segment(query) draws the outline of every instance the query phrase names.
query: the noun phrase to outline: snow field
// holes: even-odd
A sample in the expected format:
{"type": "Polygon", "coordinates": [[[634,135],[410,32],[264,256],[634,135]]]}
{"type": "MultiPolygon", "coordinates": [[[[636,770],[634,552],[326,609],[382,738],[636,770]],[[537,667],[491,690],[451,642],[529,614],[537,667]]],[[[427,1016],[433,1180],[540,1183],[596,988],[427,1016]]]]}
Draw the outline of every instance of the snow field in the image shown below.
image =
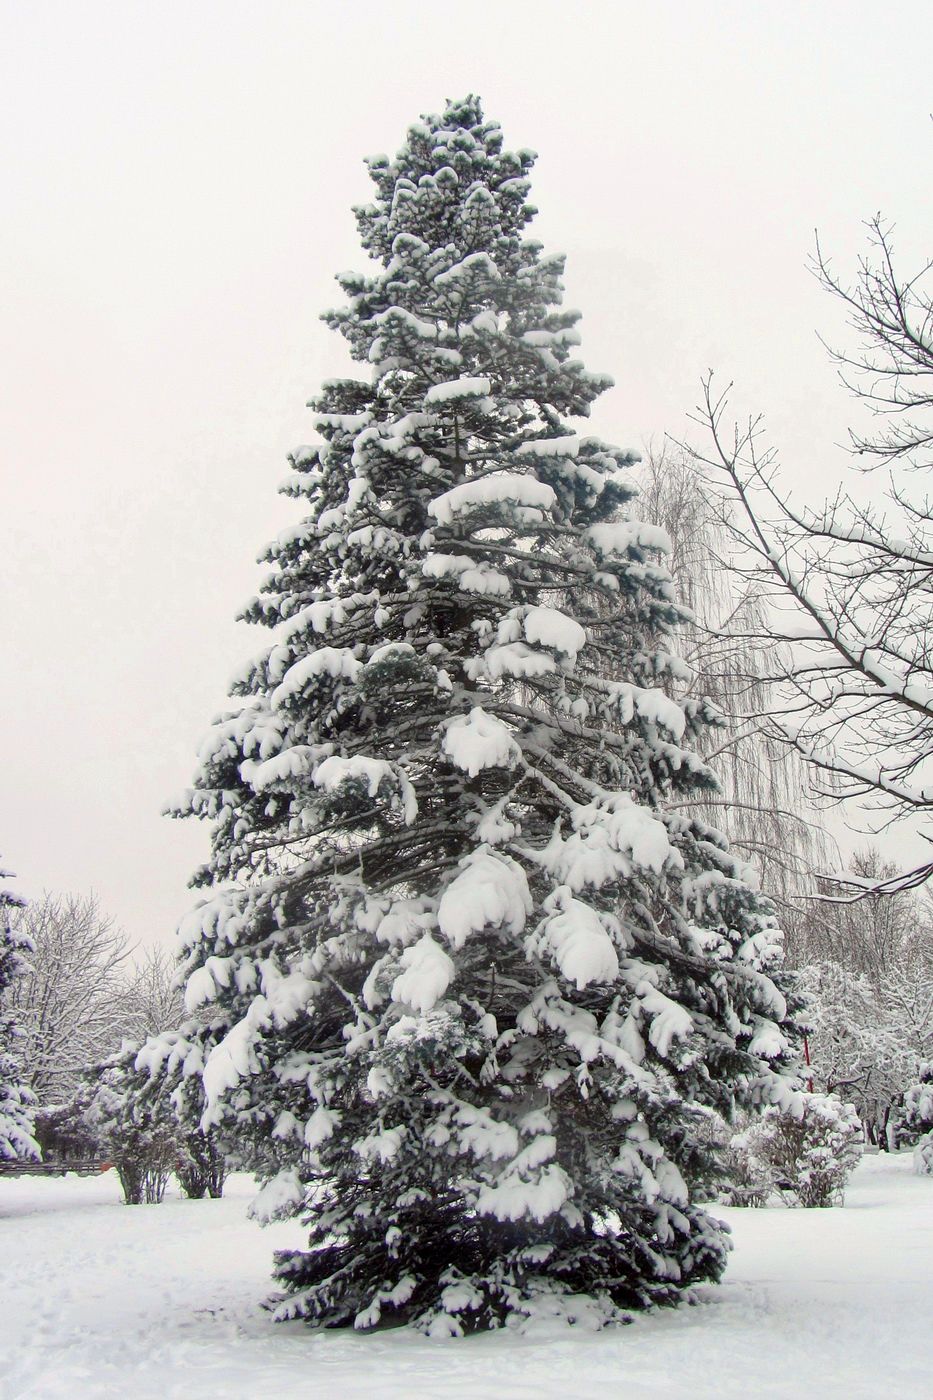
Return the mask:
{"type": "Polygon", "coordinates": [[[844,1210],[716,1209],[733,1227],[736,1247],[723,1286],[703,1290],[699,1306],[638,1317],[631,1326],[599,1332],[541,1323],[524,1334],[494,1333],[456,1342],[433,1342],[403,1329],[378,1333],[310,1332],[303,1323],[274,1325],[258,1304],[267,1292],[272,1249],[303,1243],[303,1231],[294,1222],[261,1229],[246,1216],[253,1182],[235,1175],[222,1202],[170,1199],[160,1207],[123,1207],[115,1178],[0,1179],[0,1395],[6,1400],[120,1396],[122,1400],[241,1397],[251,1400],[435,1400],[587,1400],[598,1397],[650,1400],[918,1400],[929,1395],[933,1350],[933,1181],[912,1175],[910,1154],[865,1157],[850,1183],[844,1210]]]}

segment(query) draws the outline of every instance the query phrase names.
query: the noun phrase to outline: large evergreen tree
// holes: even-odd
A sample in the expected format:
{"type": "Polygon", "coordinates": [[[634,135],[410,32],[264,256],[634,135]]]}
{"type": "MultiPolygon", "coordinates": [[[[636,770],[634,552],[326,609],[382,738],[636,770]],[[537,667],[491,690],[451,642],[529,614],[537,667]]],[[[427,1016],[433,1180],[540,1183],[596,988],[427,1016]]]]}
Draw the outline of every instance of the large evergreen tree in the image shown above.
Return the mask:
{"type": "MultiPolygon", "coordinates": [[[[12,912],[24,906],[23,899],[7,888],[0,888],[0,1160],[35,1159],[39,1154],[33,1135],[34,1127],[35,1100],[24,1080],[20,1051],[20,1032],[17,1019],[9,1005],[12,986],[26,968],[25,956],[33,949],[29,938],[12,924],[12,912]]],[[[7,878],[8,872],[0,870],[0,880],[7,878]]]]}
{"type": "Polygon", "coordinates": [[[715,782],[690,745],[716,713],[702,702],[675,703],[667,692],[683,671],[669,636],[682,617],[663,563],[664,533],[629,517],[631,455],[571,429],[609,382],[572,358],[578,313],[560,309],[563,261],[524,236],[531,152],[508,153],[472,96],[413,126],[399,156],[368,161],[377,194],[356,216],[371,270],[339,277],[348,302],[325,319],[347,339],[361,376],[327,382],[314,406],[322,445],[299,449],[284,491],[304,502],[305,516],[268,550],[272,571],[245,616],[275,629],[274,643],[235,682],[236,708],[214,724],[194,787],[179,810],[211,821],[213,858],[195,880],[216,890],[183,924],[189,1009],[199,1011],[209,1120],[238,1124],[269,1215],[300,1213],[310,1227],[310,1250],[278,1257],[282,1316],[367,1327],[398,1318],[439,1334],[489,1327],[539,1307],[572,1309],[589,1293],[602,1313],[676,1299],[690,1284],[720,1275],[726,1251],[721,1229],[690,1198],[710,1166],[698,1128],[707,1110],[785,1100],[794,1060],[786,1000],[770,975],[778,942],[769,908],[718,832],[666,806],[715,782]]]}

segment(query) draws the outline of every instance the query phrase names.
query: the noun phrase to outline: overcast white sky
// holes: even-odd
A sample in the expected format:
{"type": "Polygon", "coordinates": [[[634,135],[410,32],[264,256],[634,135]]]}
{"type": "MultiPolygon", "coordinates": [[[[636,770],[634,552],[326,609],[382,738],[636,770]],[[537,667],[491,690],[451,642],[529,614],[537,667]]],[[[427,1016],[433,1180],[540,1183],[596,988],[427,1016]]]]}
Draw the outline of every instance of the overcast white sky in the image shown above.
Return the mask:
{"type": "Polygon", "coordinates": [[[287,450],[311,435],[306,399],[344,364],[341,344],[316,318],[338,295],[333,272],[361,264],[350,205],[369,196],[362,155],[398,147],[411,120],[468,91],[478,91],[511,145],[538,149],[536,232],[549,250],[568,253],[567,302],[582,308],[585,362],[616,377],[595,418],[596,429],[625,446],[684,432],[707,366],[736,381],[736,411],[763,410],[793,486],[816,497],[837,478],[849,409],[814,334],[840,332],[838,314],[805,270],[815,225],[842,268],[852,266],[862,242],[861,221],[880,209],[896,221],[905,266],[930,253],[932,6],[928,3],[784,0],[780,3],[474,0],[468,5],[254,0],[3,1],[0,39],[3,215],[0,225],[0,428],[3,457],[2,531],[0,853],[24,895],[50,888],[88,890],[141,942],[166,942],[193,898],[186,879],[206,851],[206,831],[160,817],[162,804],[190,782],[197,742],[224,701],[228,675],[267,638],[232,619],[261,577],[254,560],[264,542],[294,518],[295,505],[275,494],[287,450]]]}

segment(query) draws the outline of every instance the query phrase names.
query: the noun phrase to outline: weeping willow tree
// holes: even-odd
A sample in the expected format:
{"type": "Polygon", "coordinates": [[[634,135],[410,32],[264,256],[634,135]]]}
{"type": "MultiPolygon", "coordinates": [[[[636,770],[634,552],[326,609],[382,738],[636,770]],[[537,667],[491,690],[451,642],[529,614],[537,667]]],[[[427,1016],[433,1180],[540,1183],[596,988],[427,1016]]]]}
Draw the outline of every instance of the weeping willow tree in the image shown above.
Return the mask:
{"type": "Polygon", "coordinates": [[[764,887],[783,904],[784,925],[793,951],[798,925],[811,922],[815,912],[807,900],[816,890],[815,872],[829,868],[834,845],[811,793],[806,765],[796,751],[784,744],[768,722],[773,699],[759,649],[749,643],[762,632],[764,610],[760,595],[729,570],[727,539],[720,525],[721,504],[711,493],[697,464],[685,449],[674,446],[648,452],[638,470],[641,514],[665,530],[672,546],[667,561],[679,597],[694,616],[680,631],[680,652],[694,674],[685,689],[714,703],[726,720],[724,728],[707,730],[698,741],[700,751],[716,770],[719,792],[700,791],[685,806],[727,833],[732,848],[745,854],[760,870],[764,887]]]}

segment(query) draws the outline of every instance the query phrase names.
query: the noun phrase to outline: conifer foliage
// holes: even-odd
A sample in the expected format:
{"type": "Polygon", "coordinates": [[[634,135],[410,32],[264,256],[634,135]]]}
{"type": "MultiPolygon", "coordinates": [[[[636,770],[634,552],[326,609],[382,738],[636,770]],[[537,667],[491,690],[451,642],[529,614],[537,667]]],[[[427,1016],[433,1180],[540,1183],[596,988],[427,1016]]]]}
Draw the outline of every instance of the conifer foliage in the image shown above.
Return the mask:
{"type": "MultiPolygon", "coordinates": [[[[32,948],[29,938],[12,925],[12,911],[24,907],[25,901],[9,889],[0,888],[0,1160],[36,1159],[40,1155],[34,1137],[35,1099],[24,1081],[19,1043],[22,1039],[16,1017],[9,1008],[12,986],[26,969],[26,957],[32,948]]],[[[0,880],[7,879],[7,872],[0,869],[0,880]]]]}
{"type": "Polygon", "coordinates": [[[235,682],[236,707],[213,725],[193,789],[176,811],[210,820],[213,858],[195,880],[216,889],[183,923],[188,1007],[201,1018],[208,1121],[238,1127],[249,1162],[267,1182],[257,1208],[268,1216],[300,1214],[310,1229],[310,1250],[278,1256],[279,1316],[365,1328],[400,1319],[440,1335],[498,1326],[540,1309],[618,1318],[621,1309],[673,1301],[693,1283],[719,1277],[726,1253],[720,1229],[691,1199],[691,1186],[711,1168],[695,1126],[704,1111],[787,1099],[794,1058],[788,1003],[770,974],[778,942],[770,911],[718,832],[665,806],[715,782],[690,745],[716,714],[703,703],[669,698],[683,671],[669,637],[681,618],[663,562],[665,535],[629,515],[631,454],[573,430],[608,382],[575,360],[578,312],[561,309],[563,261],[524,236],[532,152],[505,152],[499,128],[472,97],[414,125],[397,157],[369,160],[376,198],[355,212],[371,270],[338,278],[348,301],[324,318],[346,338],[361,375],[327,382],[314,405],[320,444],[296,451],[284,490],[304,503],[304,518],[269,548],[270,575],[245,616],[274,629],[273,643],[235,682]]]}

